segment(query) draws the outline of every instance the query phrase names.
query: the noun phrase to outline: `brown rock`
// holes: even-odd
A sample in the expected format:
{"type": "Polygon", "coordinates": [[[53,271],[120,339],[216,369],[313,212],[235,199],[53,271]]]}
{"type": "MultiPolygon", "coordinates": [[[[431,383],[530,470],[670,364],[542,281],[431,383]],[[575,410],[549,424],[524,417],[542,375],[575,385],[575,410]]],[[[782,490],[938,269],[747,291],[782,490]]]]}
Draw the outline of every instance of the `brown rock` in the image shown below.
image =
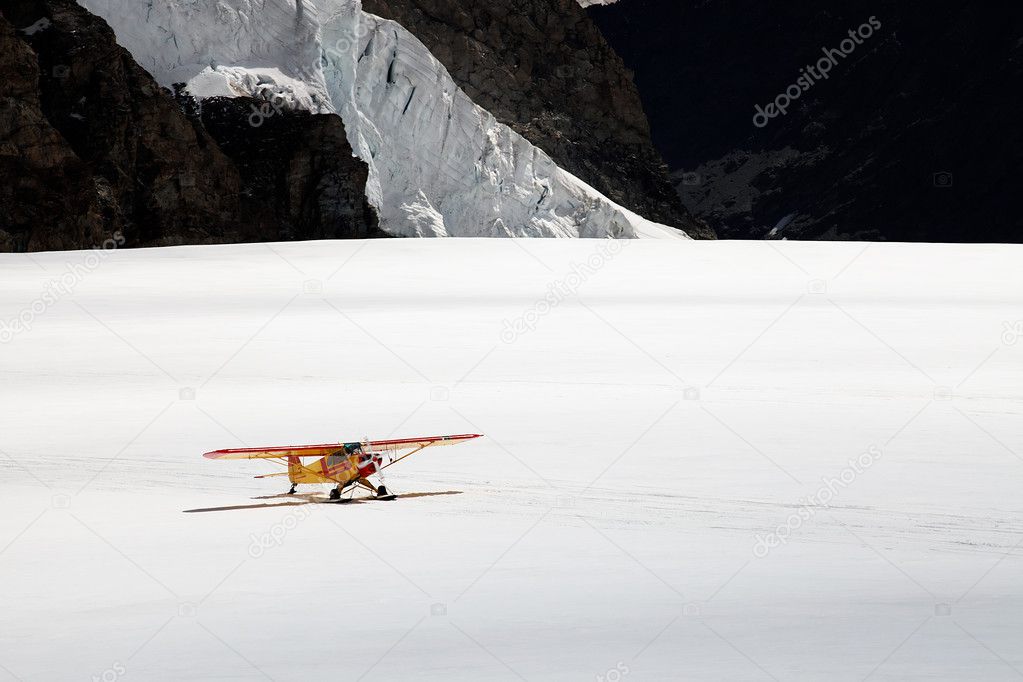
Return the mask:
{"type": "Polygon", "coordinates": [[[363,196],[368,169],[353,157],[340,117],[278,112],[263,131],[248,125],[249,101],[223,107],[216,131],[224,141],[207,132],[192,101],[179,103],[120,47],[108,25],[70,0],[8,0],[0,17],[0,177],[0,249],[12,251],[89,248],[120,231],[126,246],[205,243],[377,235],[376,218],[363,196]],[[264,175],[252,172],[255,165],[268,169],[264,175]],[[182,104],[191,105],[191,118],[182,109],[182,104]],[[231,146],[226,155],[220,143],[231,146]],[[16,31],[29,26],[39,30],[16,31]]]}

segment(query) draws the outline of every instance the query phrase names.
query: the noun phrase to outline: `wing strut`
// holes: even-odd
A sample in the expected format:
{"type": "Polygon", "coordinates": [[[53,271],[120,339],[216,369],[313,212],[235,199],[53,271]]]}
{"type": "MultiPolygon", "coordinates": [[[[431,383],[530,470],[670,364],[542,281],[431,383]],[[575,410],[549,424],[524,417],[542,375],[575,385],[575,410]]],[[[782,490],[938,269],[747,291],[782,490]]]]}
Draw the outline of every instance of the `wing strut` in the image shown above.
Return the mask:
{"type": "Polygon", "coordinates": [[[406,458],[426,448],[430,444],[424,444],[396,459],[381,467],[380,466],[380,470],[384,469],[392,465],[397,463],[406,458]]]}

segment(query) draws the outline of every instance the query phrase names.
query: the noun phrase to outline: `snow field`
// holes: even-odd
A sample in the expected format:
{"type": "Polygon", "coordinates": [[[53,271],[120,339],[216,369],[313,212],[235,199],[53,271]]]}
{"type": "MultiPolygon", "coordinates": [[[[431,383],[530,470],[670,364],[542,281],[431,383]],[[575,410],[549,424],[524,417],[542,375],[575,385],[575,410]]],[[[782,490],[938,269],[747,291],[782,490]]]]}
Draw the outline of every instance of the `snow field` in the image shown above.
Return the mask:
{"type": "Polygon", "coordinates": [[[395,240],[112,251],[62,291],[51,284],[90,253],[0,255],[0,411],[4,416],[0,455],[0,581],[5,587],[0,630],[0,671],[15,679],[514,679],[1014,679],[1022,668],[1021,509],[1023,272],[1020,247],[778,243],[614,242],[591,240],[395,240]],[[282,497],[283,479],[251,479],[271,466],[204,460],[209,449],[471,431],[488,438],[415,456],[389,472],[386,483],[406,499],[335,506],[282,497]]]}

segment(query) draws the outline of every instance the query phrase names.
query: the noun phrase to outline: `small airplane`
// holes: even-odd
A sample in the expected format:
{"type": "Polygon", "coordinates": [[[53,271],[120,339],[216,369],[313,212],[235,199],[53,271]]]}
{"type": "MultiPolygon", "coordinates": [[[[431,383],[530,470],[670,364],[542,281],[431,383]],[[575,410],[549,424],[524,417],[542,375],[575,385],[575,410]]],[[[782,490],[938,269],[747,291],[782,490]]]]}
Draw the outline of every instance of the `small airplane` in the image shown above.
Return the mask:
{"type": "Polygon", "coordinates": [[[481,433],[455,435],[341,443],[318,445],[230,449],[212,451],[204,454],[204,458],[229,460],[250,459],[266,459],[287,467],[287,471],[256,476],[262,478],[288,475],[291,486],[287,494],[294,494],[298,484],[335,483],[329,494],[329,500],[340,501],[343,492],[361,487],[374,494],[374,499],[387,500],[396,499],[383,484],[375,485],[368,478],[376,473],[382,480],[381,471],[426,448],[457,444],[480,437],[481,433]],[[303,463],[303,458],[320,458],[310,463],[303,463]]]}

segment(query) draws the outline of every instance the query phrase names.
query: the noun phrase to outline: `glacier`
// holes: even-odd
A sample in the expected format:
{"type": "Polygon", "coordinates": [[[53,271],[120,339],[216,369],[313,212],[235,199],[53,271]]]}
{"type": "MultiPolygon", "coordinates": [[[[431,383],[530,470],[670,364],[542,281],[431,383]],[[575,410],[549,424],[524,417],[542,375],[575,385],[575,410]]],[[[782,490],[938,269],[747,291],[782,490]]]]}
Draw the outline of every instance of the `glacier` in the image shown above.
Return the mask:
{"type": "Polygon", "coordinates": [[[195,98],[250,96],[268,102],[249,119],[256,125],[263,117],[294,109],[341,115],[354,153],[370,167],[366,195],[379,214],[381,229],[395,236],[687,238],[683,231],[651,222],[617,204],[559,166],[550,157],[472,101],[455,83],[444,67],[417,38],[398,23],[364,12],[358,0],[180,0],[164,3],[138,3],[127,0],[82,0],[82,5],[110,23],[122,45],[165,87],[183,82],[195,98]]]}

